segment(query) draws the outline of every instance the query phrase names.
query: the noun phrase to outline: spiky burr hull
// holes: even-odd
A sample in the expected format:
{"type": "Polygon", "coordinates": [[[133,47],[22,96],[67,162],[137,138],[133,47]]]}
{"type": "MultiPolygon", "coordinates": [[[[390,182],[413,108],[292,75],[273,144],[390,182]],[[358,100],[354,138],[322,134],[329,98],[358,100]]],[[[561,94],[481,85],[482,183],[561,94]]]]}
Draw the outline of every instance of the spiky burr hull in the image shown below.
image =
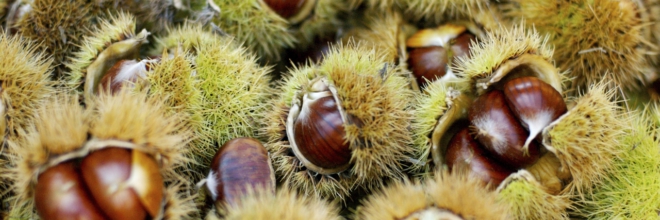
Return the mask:
{"type": "Polygon", "coordinates": [[[435,177],[422,182],[398,182],[385,188],[380,192],[370,195],[357,210],[356,219],[406,219],[424,216],[442,219],[460,216],[465,219],[508,219],[510,214],[507,205],[497,202],[497,194],[487,189],[476,179],[462,173],[449,173],[445,171],[436,173],[435,177]]]}
{"type": "Polygon", "coordinates": [[[66,66],[61,64],[66,62],[68,58],[78,49],[76,45],[82,45],[83,36],[89,34],[90,27],[94,26],[94,20],[99,14],[93,13],[95,5],[83,0],[66,1],[52,0],[36,0],[31,2],[29,11],[16,22],[17,29],[17,33],[27,38],[39,43],[39,48],[44,51],[49,55],[53,57],[54,62],[57,66],[53,74],[53,79],[62,79],[68,70],[66,66]]]}
{"type": "Polygon", "coordinates": [[[573,207],[570,196],[564,195],[556,195],[547,192],[546,188],[539,183],[533,175],[526,170],[520,170],[507,178],[497,189],[497,200],[504,204],[508,204],[511,209],[512,219],[568,219],[568,209],[573,207]]]}
{"type": "Polygon", "coordinates": [[[225,212],[226,215],[221,218],[214,212],[210,212],[205,219],[210,220],[225,219],[238,220],[261,219],[267,219],[274,218],[286,220],[301,220],[308,219],[331,220],[337,220],[342,219],[339,215],[339,210],[338,206],[313,196],[304,196],[286,188],[281,188],[278,192],[274,193],[270,190],[259,189],[252,189],[235,204],[237,205],[229,206],[225,212]]]}
{"type": "Polygon", "coordinates": [[[612,168],[601,183],[595,186],[593,192],[585,195],[584,199],[578,200],[577,204],[579,208],[575,210],[576,214],[587,219],[617,219],[621,218],[640,219],[650,219],[657,218],[657,211],[660,207],[660,196],[656,193],[660,184],[660,164],[658,148],[660,144],[657,139],[657,127],[652,125],[652,120],[647,112],[634,112],[633,118],[629,121],[631,128],[621,140],[620,144],[624,151],[614,162],[612,168]]]}
{"type": "Polygon", "coordinates": [[[267,105],[274,111],[267,113],[264,123],[263,135],[268,139],[266,146],[272,154],[273,163],[278,179],[287,186],[294,188],[304,194],[312,194],[331,199],[347,200],[352,190],[357,188],[372,189],[382,186],[385,179],[397,179],[403,176],[403,162],[409,161],[411,139],[407,128],[411,116],[409,111],[411,92],[407,87],[407,83],[397,68],[386,64],[384,59],[371,48],[353,44],[335,47],[319,66],[308,66],[298,67],[292,70],[289,77],[282,83],[280,96],[267,105]],[[343,138],[351,150],[350,167],[346,170],[333,174],[320,174],[301,165],[301,160],[292,153],[291,142],[293,138],[288,133],[287,122],[294,100],[299,99],[297,94],[301,95],[310,88],[315,79],[323,79],[336,90],[339,107],[361,124],[348,123],[344,125],[346,134],[343,138]]]}
{"type": "Polygon", "coordinates": [[[114,65],[118,60],[125,59],[132,59],[137,58],[139,51],[140,45],[147,42],[147,38],[150,33],[144,30],[137,34],[135,29],[136,21],[132,15],[125,13],[119,13],[110,17],[106,20],[101,20],[97,28],[92,31],[89,35],[85,36],[78,49],[65,64],[70,70],[67,74],[65,80],[65,88],[75,93],[83,93],[85,99],[91,99],[93,95],[98,92],[98,85],[108,69],[114,65]]]}
{"type": "Polygon", "coordinates": [[[218,145],[239,137],[256,137],[257,123],[268,109],[263,104],[269,99],[273,92],[270,86],[269,68],[258,66],[256,57],[248,52],[230,37],[220,35],[203,29],[201,25],[186,24],[171,30],[167,36],[155,40],[159,43],[153,53],[155,55],[164,53],[174,55],[173,59],[162,57],[167,62],[155,66],[155,71],[149,74],[146,81],[147,88],[153,96],[164,97],[170,97],[171,101],[167,107],[172,111],[184,111],[191,116],[187,120],[195,131],[197,139],[190,143],[192,151],[191,155],[199,165],[194,166],[195,173],[205,174],[218,145]],[[168,79],[174,79],[186,86],[176,86],[168,79]]]}
{"type": "Polygon", "coordinates": [[[549,42],[555,45],[554,57],[560,69],[569,70],[572,81],[572,88],[586,89],[589,85],[597,83],[604,78],[613,81],[615,86],[630,89],[639,88],[645,74],[651,71],[648,54],[653,46],[643,37],[642,30],[652,27],[642,22],[638,16],[639,9],[633,1],[616,1],[608,0],[582,1],[560,1],[556,2],[540,1],[524,1],[512,0],[505,2],[500,6],[507,18],[516,21],[524,20],[528,28],[534,27],[541,32],[550,36],[549,42]]]}
{"type": "MultiPolygon", "coordinates": [[[[146,94],[134,94],[128,91],[124,91],[115,96],[103,95],[90,102],[87,109],[81,108],[76,97],[61,94],[51,97],[39,111],[34,125],[22,131],[22,138],[10,145],[11,152],[8,156],[12,161],[11,166],[4,169],[3,175],[11,180],[13,196],[5,201],[12,205],[10,216],[21,218],[35,218],[35,203],[45,201],[36,201],[36,196],[44,195],[35,193],[38,182],[37,177],[50,169],[72,160],[85,158],[97,151],[120,148],[138,151],[157,159],[159,172],[166,186],[163,190],[164,198],[155,204],[161,207],[158,216],[171,219],[178,219],[192,215],[194,210],[191,198],[184,193],[191,185],[174,170],[183,165],[187,159],[182,152],[186,150],[182,147],[190,138],[189,130],[180,123],[179,114],[165,117],[162,108],[163,103],[156,100],[146,98],[146,94]]],[[[145,174],[138,172],[134,175],[145,174]]]]}

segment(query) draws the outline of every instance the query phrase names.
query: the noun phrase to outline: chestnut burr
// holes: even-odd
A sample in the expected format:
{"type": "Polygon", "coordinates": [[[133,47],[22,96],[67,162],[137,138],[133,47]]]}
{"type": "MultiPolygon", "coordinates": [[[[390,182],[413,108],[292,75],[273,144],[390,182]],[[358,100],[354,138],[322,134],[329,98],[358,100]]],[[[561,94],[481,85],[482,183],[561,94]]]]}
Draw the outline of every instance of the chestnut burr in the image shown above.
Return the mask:
{"type": "Polygon", "coordinates": [[[283,18],[287,19],[299,13],[300,11],[308,0],[264,0],[265,3],[274,11],[280,16],[283,18]]]}

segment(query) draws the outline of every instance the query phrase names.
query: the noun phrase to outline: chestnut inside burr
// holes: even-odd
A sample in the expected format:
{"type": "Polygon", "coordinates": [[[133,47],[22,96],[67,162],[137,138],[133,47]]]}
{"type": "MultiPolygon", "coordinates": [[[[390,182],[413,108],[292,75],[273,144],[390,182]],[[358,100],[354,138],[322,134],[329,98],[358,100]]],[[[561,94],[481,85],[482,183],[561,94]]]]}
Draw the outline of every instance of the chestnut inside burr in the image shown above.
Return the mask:
{"type": "Polygon", "coordinates": [[[122,87],[129,83],[134,83],[141,79],[146,77],[146,73],[149,68],[146,61],[126,60],[120,60],[113,65],[103,76],[99,82],[98,92],[108,91],[113,94],[121,90],[122,87]]]}
{"type": "MultiPolygon", "coordinates": [[[[468,115],[471,130],[464,129],[454,135],[448,145],[445,157],[446,164],[453,170],[459,165],[473,175],[480,177],[484,182],[494,184],[493,187],[497,187],[507,176],[519,169],[529,167],[537,163],[542,153],[542,147],[535,139],[541,131],[552,122],[568,111],[567,107],[560,93],[552,86],[536,77],[526,76],[524,72],[515,72],[505,78],[499,83],[495,84],[483,94],[476,98],[469,108],[468,115]]],[[[518,68],[514,71],[521,71],[528,70],[527,68],[518,68]]]]}
{"type": "Polygon", "coordinates": [[[347,117],[342,113],[339,103],[326,83],[322,80],[317,80],[312,83],[312,88],[302,98],[301,103],[293,105],[287,121],[287,133],[293,151],[296,157],[310,170],[323,174],[333,174],[346,170],[350,165],[351,152],[350,145],[344,138],[346,134],[344,128],[344,123],[347,117]]]}
{"type": "Polygon", "coordinates": [[[407,41],[408,54],[409,54],[407,61],[409,67],[415,77],[420,88],[426,87],[427,83],[433,81],[443,78],[445,75],[450,74],[452,75],[450,67],[458,57],[469,56],[469,45],[471,41],[476,39],[476,36],[466,30],[466,28],[461,26],[446,25],[435,29],[425,29],[418,32],[407,41]]]}
{"type": "Polygon", "coordinates": [[[270,189],[274,194],[275,180],[274,175],[266,149],[258,140],[251,138],[236,138],[225,143],[215,155],[211,164],[211,169],[206,180],[206,187],[211,193],[211,199],[215,202],[216,206],[220,206],[224,204],[235,205],[240,197],[244,196],[249,188],[265,188],[270,189]]]}
{"type": "Polygon", "coordinates": [[[110,147],[95,151],[84,157],[79,165],[72,161],[64,162],[49,168],[40,174],[35,191],[37,207],[37,211],[43,219],[55,218],[78,219],[141,219],[154,218],[160,215],[162,201],[164,197],[163,193],[164,185],[157,163],[152,157],[134,150],[115,147],[110,147]]]}
{"type": "Polygon", "coordinates": [[[263,4],[281,17],[287,20],[292,24],[296,24],[302,21],[311,16],[312,12],[317,0],[261,0],[262,5],[263,4]]]}

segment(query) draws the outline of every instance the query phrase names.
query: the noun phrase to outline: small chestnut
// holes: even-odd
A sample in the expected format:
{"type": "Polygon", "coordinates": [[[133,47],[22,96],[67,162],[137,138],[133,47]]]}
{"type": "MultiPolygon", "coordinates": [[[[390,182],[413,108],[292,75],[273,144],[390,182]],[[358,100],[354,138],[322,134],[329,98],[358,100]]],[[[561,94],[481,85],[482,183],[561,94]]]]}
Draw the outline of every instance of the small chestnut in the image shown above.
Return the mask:
{"type": "Polygon", "coordinates": [[[86,189],[83,180],[79,174],[74,163],[70,161],[61,163],[50,168],[39,175],[35,190],[35,202],[37,213],[44,219],[106,219],[102,211],[96,206],[94,201],[89,193],[86,189]]]}
{"type": "Polygon", "coordinates": [[[293,125],[291,129],[287,128],[292,147],[294,153],[305,165],[308,168],[322,174],[331,174],[340,172],[347,169],[350,165],[351,152],[350,145],[345,139],[344,120],[336,99],[332,94],[327,84],[322,80],[317,80],[312,83],[312,87],[308,93],[304,94],[302,101],[302,106],[294,106],[292,112],[298,111],[298,115],[293,117],[293,125]]]}
{"type": "Polygon", "coordinates": [[[420,30],[408,39],[406,43],[408,50],[408,54],[407,64],[415,77],[418,84],[422,88],[426,87],[427,81],[433,81],[442,78],[448,74],[452,74],[450,67],[457,57],[469,56],[469,45],[472,40],[476,39],[476,36],[467,31],[465,27],[457,25],[446,24],[437,28],[420,30]]]}
{"type": "Polygon", "coordinates": [[[472,125],[473,131],[477,139],[492,155],[497,160],[505,164],[509,167],[517,169],[528,166],[536,162],[540,155],[540,150],[538,145],[534,142],[530,143],[527,149],[522,148],[529,134],[515,117],[513,112],[509,108],[504,95],[502,91],[496,90],[492,90],[477,98],[469,110],[468,117],[472,125]]]}
{"type": "Polygon", "coordinates": [[[316,0],[262,0],[263,5],[264,4],[273,11],[281,17],[289,21],[290,23],[295,24],[307,18],[311,13],[316,4],[316,0]]]}
{"type": "Polygon", "coordinates": [[[476,176],[482,180],[485,184],[489,184],[494,189],[508,176],[513,172],[513,171],[490,158],[488,154],[470,134],[468,127],[462,129],[451,138],[445,156],[445,160],[449,169],[453,172],[459,169],[463,169],[467,171],[472,175],[476,176]]]}
{"type": "Polygon", "coordinates": [[[99,92],[109,90],[113,94],[117,92],[128,82],[135,82],[140,79],[145,78],[148,67],[147,62],[144,60],[139,62],[135,60],[120,60],[113,65],[104,75],[99,82],[99,92]]]}
{"type": "Polygon", "coordinates": [[[256,188],[261,187],[265,187],[274,191],[275,184],[274,173],[271,166],[267,150],[258,140],[251,138],[236,138],[225,143],[215,155],[212,161],[210,170],[206,180],[206,186],[211,195],[211,199],[218,206],[226,203],[230,205],[236,205],[240,198],[247,193],[248,188],[252,187],[256,188]]]}

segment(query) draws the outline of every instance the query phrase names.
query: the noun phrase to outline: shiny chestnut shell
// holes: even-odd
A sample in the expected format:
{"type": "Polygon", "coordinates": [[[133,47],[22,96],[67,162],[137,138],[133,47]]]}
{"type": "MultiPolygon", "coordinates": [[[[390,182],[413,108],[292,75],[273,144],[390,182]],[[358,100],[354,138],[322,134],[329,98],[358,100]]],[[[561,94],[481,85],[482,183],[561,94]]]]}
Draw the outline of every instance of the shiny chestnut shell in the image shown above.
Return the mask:
{"type": "Polygon", "coordinates": [[[350,145],[344,138],[346,134],[344,128],[342,118],[336,102],[333,96],[326,96],[310,101],[305,101],[299,115],[294,124],[294,138],[296,142],[298,151],[310,162],[319,167],[325,169],[336,169],[344,167],[350,162],[351,154],[350,145]]]}
{"type": "Polygon", "coordinates": [[[152,158],[139,151],[115,147],[108,147],[91,153],[84,158],[81,163],[81,173],[90,192],[98,205],[104,212],[109,217],[113,219],[144,219],[148,216],[154,217],[159,213],[161,203],[164,197],[163,193],[164,185],[156,161],[152,158]]]}
{"type": "Polygon", "coordinates": [[[567,107],[561,94],[550,85],[535,77],[518,77],[510,80],[506,82],[503,88],[504,95],[510,108],[525,128],[530,132],[530,136],[527,141],[529,143],[548,125],[562,115],[567,112],[567,107]]]}
{"type": "Polygon", "coordinates": [[[490,156],[470,134],[469,128],[465,127],[455,134],[449,142],[445,158],[448,167],[452,172],[456,169],[462,169],[466,170],[471,174],[481,179],[485,184],[489,184],[494,189],[514,171],[501,165],[496,161],[490,158],[490,156]]]}
{"type": "Polygon", "coordinates": [[[140,62],[133,60],[119,60],[106,72],[99,82],[99,91],[110,91],[113,95],[120,90],[128,82],[136,82],[145,75],[148,68],[145,62],[140,62]]]}
{"type": "Polygon", "coordinates": [[[422,87],[426,87],[427,81],[433,81],[446,75],[448,69],[449,57],[445,48],[438,46],[429,46],[431,47],[426,47],[410,49],[408,53],[409,57],[407,61],[409,67],[415,77],[417,82],[422,87]]]}
{"type": "Polygon", "coordinates": [[[491,90],[477,98],[469,110],[468,117],[471,123],[471,127],[476,138],[492,156],[493,158],[511,168],[516,169],[528,166],[536,162],[540,155],[540,150],[538,145],[534,142],[530,143],[527,150],[523,149],[525,141],[529,134],[515,117],[513,112],[509,108],[503,92],[498,90],[491,90]]]}
{"type": "Polygon", "coordinates": [[[39,175],[35,190],[35,204],[37,212],[42,219],[88,219],[92,220],[97,219],[106,219],[102,211],[95,204],[91,196],[85,187],[84,182],[75,166],[74,162],[68,161],[51,167],[39,175]]]}
{"type": "Polygon", "coordinates": [[[300,11],[308,0],[263,0],[270,8],[280,16],[283,18],[287,19],[299,13],[300,11]]]}
{"type": "Polygon", "coordinates": [[[231,205],[236,204],[239,198],[245,194],[249,187],[264,187],[273,189],[275,185],[274,175],[266,149],[258,140],[251,138],[236,138],[225,143],[215,155],[211,164],[211,170],[207,179],[207,186],[215,203],[219,205],[226,202],[231,205]]]}

